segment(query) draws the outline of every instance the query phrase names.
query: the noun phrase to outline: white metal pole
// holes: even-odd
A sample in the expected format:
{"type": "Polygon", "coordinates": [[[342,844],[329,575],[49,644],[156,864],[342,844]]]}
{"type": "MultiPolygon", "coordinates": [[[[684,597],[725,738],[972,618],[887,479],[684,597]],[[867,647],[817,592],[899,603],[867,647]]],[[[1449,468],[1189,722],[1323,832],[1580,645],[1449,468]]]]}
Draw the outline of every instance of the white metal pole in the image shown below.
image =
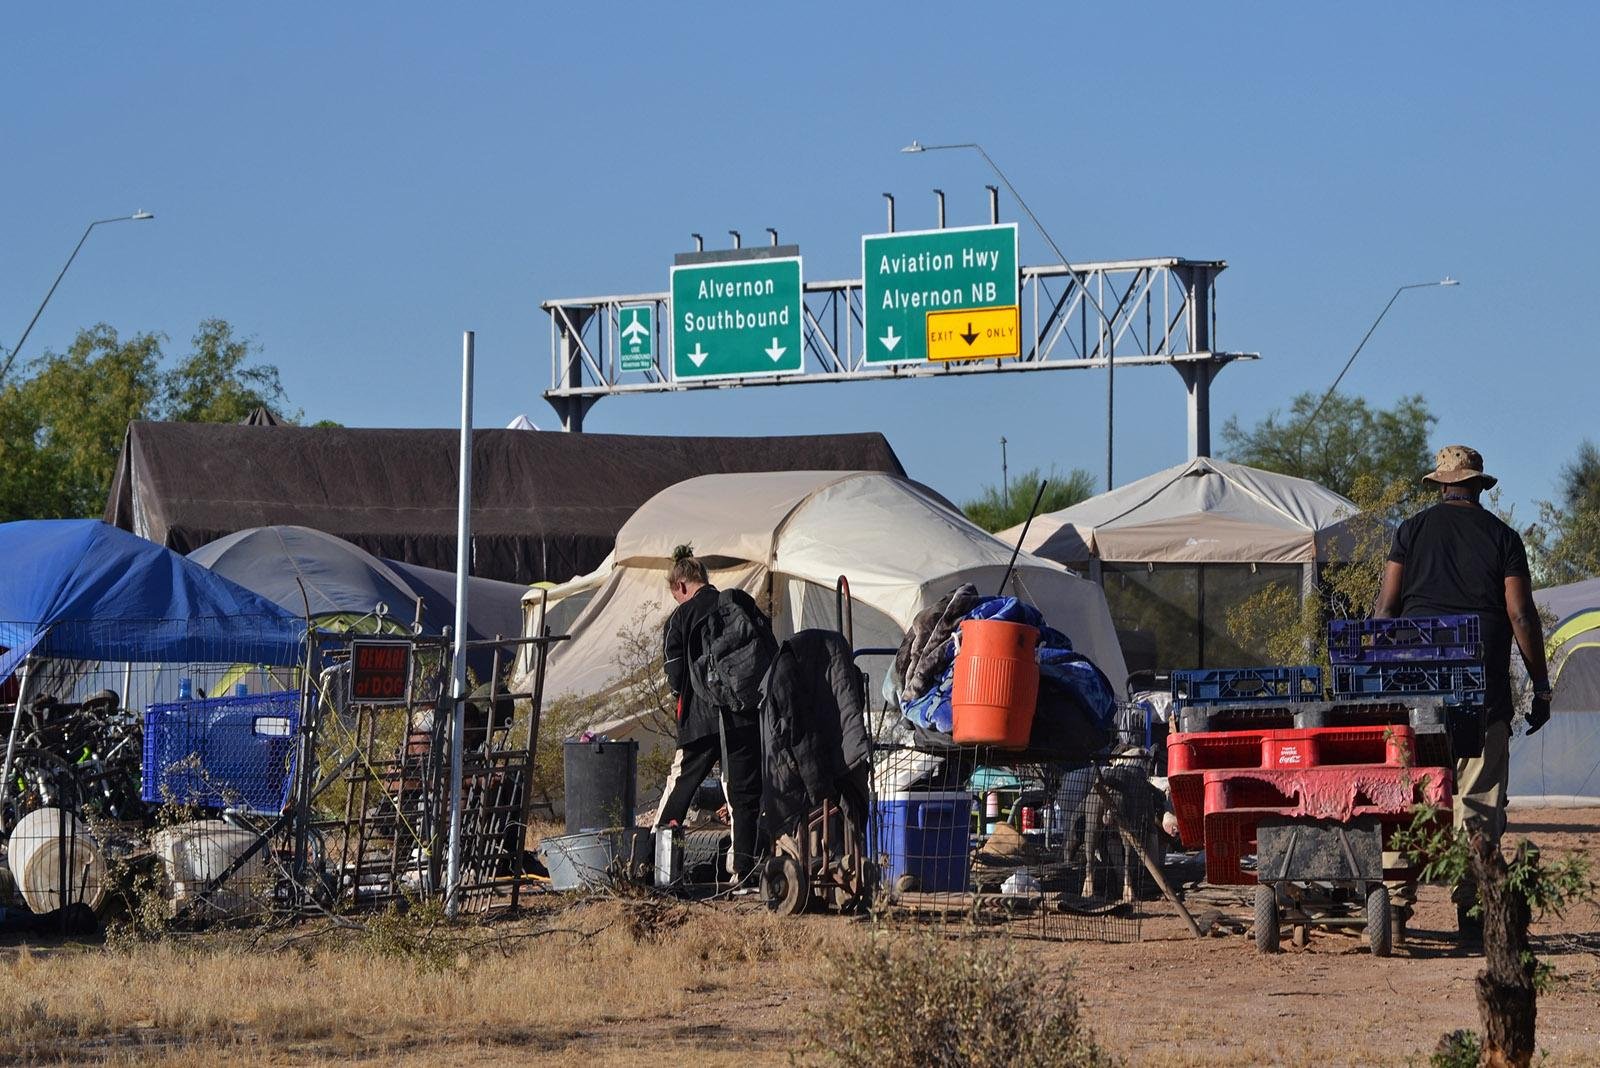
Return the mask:
{"type": "Polygon", "coordinates": [[[0,809],[11,795],[11,774],[15,749],[23,708],[29,698],[29,684],[32,678],[33,659],[31,655],[23,661],[17,698],[14,706],[13,717],[5,751],[3,769],[0,769],[0,809]]]}
{"type": "Polygon", "coordinates": [[[459,907],[458,895],[461,845],[464,725],[467,659],[467,606],[471,535],[470,507],[471,502],[473,365],[474,359],[474,331],[463,333],[460,462],[458,509],[458,538],[450,748],[450,813],[448,846],[446,911],[453,916],[459,907]]]}

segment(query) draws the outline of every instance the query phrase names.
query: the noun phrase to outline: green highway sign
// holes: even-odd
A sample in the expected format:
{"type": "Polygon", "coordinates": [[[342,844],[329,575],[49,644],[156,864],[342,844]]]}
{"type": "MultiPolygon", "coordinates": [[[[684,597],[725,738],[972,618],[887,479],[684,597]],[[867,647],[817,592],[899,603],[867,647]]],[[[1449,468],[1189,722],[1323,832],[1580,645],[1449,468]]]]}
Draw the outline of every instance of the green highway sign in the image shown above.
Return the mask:
{"type": "Polygon", "coordinates": [[[653,304],[622,305],[619,311],[619,324],[618,345],[620,360],[620,369],[625,372],[650,370],[655,362],[654,341],[653,304]]]}
{"type": "Polygon", "coordinates": [[[672,377],[677,380],[797,373],[802,370],[802,270],[799,256],[770,258],[758,258],[676,265],[671,269],[672,377]]]}
{"type": "Polygon", "coordinates": [[[921,361],[929,359],[927,321],[930,313],[1018,306],[1017,224],[998,225],[867,235],[862,238],[864,330],[867,364],[921,361]]]}

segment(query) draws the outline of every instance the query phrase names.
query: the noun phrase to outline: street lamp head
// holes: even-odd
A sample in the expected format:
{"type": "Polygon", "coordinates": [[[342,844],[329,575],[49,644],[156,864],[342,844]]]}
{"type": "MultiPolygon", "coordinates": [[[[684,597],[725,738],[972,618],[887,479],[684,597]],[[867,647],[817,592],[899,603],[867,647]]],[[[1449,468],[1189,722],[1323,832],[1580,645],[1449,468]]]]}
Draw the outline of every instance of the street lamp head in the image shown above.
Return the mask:
{"type": "Polygon", "coordinates": [[[141,208],[129,217],[133,220],[146,220],[155,218],[154,214],[141,208]]]}
{"type": "Polygon", "coordinates": [[[1438,285],[1443,286],[1456,286],[1460,284],[1459,281],[1449,276],[1447,276],[1439,282],[1438,285]]]}
{"type": "Polygon", "coordinates": [[[913,140],[910,144],[899,150],[903,153],[920,153],[926,150],[917,140],[913,140]]]}

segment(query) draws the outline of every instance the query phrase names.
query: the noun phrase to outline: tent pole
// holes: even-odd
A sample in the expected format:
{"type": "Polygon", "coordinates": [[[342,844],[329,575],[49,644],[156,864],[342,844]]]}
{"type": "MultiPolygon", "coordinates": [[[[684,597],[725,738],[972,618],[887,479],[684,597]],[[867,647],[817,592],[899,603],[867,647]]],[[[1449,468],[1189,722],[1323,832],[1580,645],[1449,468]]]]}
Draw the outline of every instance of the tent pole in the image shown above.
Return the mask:
{"type": "Polygon", "coordinates": [[[11,774],[15,749],[23,708],[29,697],[29,685],[32,680],[34,658],[31,654],[23,663],[21,676],[3,763],[3,770],[0,770],[0,811],[10,798],[12,786],[11,774]]]}
{"type": "Polygon", "coordinates": [[[452,917],[458,912],[459,904],[464,727],[467,657],[467,619],[468,575],[471,558],[471,524],[472,424],[474,331],[463,333],[460,460],[457,547],[456,604],[453,666],[449,788],[450,792],[445,913],[452,917]]]}

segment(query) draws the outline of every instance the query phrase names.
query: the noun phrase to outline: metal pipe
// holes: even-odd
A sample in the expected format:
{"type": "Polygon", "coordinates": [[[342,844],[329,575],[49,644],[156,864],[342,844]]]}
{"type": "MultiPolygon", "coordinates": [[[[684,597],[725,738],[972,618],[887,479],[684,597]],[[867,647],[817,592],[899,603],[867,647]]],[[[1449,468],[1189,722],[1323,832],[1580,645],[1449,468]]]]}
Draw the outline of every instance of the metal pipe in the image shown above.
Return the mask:
{"type": "Polygon", "coordinates": [[[989,194],[989,213],[991,226],[999,224],[999,190],[997,186],[993,185],[986,185],[985,187],[989,194]]]}
{"type": "Polygon", "coordinates": [[[937,199],[937,226],[940,230],[946,227],[946,215],[945,194],[943,190],[937,188],[933,190],[937,199]]]}
{"type": "Polygon", "coordinates": [[[777,247],[779,243],[779,236],[776,228],[768,227],[767,226],[766,231],[770,236],[770,245],[773,247],[777,247]]]}
{"type": "Polygon", "coordinates": [[[884,192],[882,195],[886,201],[887,205],[887,230],[891,233],[895,232],[896,225],[895,218],[895,199],[892,193],[884,192]]]}
{"type": "Polygon", "coordinates": [[[702,235],[698,233],[692,233],[691,236],[695,243],[695,250],[698,252],[704,250],[704,239],[702,235]]]}
{"type": "Polygon", "coordinates": [[[18,692],[13,712],[13,719],[6,747],[3,768],[0,772],[0,810],[10,797],[12,784],[12,771],[15,749],[23,708],[29,697],[29,684],[32,678],[32,668],[34,658],[30,655],[23,663],[18,692]]]}
{"type": "Polygon", "coordinates": [[[460,457],[456,599],[450,735],[450,809],[446,888],[446,912],[453,917],[459,906],[457,895],[460,876],[464,726],[467,660],[467,606],[471,545],[472,404],[473,400],[474,331],[465,331],[463,335],[460,457]]]}
{"type": "Polygon", "coordinates": [[[733,237],[734,241],[733,248],[738,249],[742,248],[742,236],[739,231],[730,229],[728,233],[733,237]]]}

